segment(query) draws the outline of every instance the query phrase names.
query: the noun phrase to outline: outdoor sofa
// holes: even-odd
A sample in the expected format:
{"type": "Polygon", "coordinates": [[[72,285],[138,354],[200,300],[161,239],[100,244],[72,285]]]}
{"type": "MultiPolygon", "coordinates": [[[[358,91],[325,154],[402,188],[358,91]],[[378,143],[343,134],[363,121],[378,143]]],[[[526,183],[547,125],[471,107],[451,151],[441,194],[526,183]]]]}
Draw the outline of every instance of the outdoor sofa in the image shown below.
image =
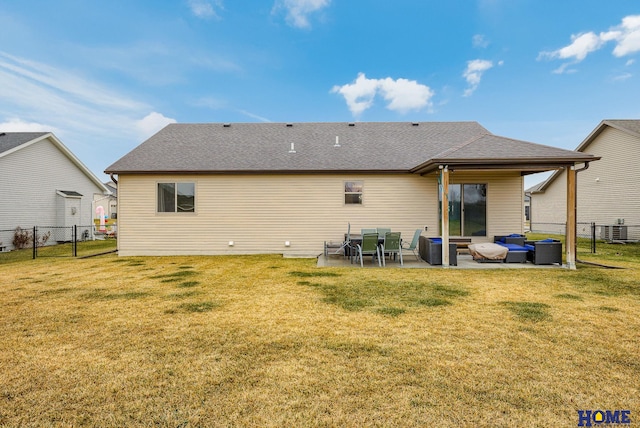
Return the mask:
{"type": "Polygon", "coordinates": [[[525,238],[523,235],[515,234],[504,236],[494,236],[494,243],[507,248],[508,252],[506,257],[504,260],[505,263],[526,263],[528,253],[528,249],[525,245],[525,238]]]}
{"type": "MultiPolygon", "coordinates": [[[[442,265],[442,238],[428,238],[420,235],[419,242],[419,253],[421,258],[431,265],[442,265]]],[[[449,265],[453,266],[457,266],[457,243],[449,242],[449,265]]]]}
{"type": "Polygon", "coordinates": [[[525,241],[525,247],[528,250],[527,255],[527,260],[537,265],[548,264],[562,264],[562,243],[560,241],[549,238],[538,241],[525,241]]]}

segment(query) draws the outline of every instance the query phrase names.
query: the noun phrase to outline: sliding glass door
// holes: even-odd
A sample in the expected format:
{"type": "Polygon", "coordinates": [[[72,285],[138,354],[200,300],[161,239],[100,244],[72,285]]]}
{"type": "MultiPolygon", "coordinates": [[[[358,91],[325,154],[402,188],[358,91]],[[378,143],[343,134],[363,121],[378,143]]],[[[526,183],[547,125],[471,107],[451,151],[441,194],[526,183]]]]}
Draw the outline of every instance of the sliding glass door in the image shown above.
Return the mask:
{"type": "MultiPolygon", "coordinates": [[[[486,198],[487,184],[449,184],[449,236],[486,236],[486,198]]],[[[440,220],[440,230],[442,230],[441,219],[441,203],[439,204],[440,220]]],[[[439,195],[439,203],[441,199],[439,195]]]]}

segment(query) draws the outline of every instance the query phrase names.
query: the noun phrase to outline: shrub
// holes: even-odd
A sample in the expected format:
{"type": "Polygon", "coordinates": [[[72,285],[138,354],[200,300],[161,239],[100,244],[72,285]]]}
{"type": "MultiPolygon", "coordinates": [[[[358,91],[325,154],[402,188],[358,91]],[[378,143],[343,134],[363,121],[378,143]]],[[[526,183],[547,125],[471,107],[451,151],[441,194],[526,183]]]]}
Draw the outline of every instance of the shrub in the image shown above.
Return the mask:
{"type": "MultiPolygon", "coordinates": [[[[33,233],[30,231],[22,228],[18,226],[15,230],[12,242],[13,246],[17,249],[23,249],[27,248],[32,247],[33,243],[33,233]]],[[[47,233],[40,235],[36,235],[36,245],[39,247],[44,247],[51,236],[51,232],[49,230],[47,233]]]]}
{"type": "Polygon", "coordinates": [[[32,243],[33,237],[31,231],[25,230],[18,226],[15,230],[12,242],[13,246],[17,249],[23,249],[29,247],[32,243]]]}

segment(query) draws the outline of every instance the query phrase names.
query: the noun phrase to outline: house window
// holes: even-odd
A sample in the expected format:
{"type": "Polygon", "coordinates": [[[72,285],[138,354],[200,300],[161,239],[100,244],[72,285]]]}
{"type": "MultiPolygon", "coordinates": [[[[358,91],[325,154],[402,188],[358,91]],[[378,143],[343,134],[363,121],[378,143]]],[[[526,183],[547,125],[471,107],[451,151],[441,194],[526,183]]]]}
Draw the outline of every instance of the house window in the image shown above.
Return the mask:
{"type": "Polygon", "coordinates": [[[176,212],[180,213],[185,212],[195,212],[195,183],[158,183],[157,202],[157,212],[176,212]]]}
{"type": "Polygon", "coordinates": [[[363,181],[348,181],[344,183],[344,198],[345,204],[362,204],[363,190],[363,181]]]}
{"type": "MultiPolygon", "coordinates": [[[[449,184],[449,235],[454,236],[486,236],[486,204],[487,184],[449,184]]],[[[438,209],[441,209],[441,202],[438,209]]],[[[440,203],[442,198],[439,196],[440,203]]]]}

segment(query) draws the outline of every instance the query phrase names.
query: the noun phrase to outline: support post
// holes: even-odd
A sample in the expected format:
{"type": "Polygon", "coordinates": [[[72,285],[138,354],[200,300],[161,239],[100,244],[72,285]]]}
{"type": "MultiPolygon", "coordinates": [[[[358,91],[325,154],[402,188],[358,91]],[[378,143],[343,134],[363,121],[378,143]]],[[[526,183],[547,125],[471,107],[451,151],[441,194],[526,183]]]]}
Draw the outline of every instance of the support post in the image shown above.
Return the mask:
{"type": "Polygon", "coordinates": [[[32,258],[35,260],[37,256],[37,226],[34,226],[33,229],[33,234],[32,236],[33,240],[32,244],[33,252],[32,258]]]}
{"type": "Polygon", "coordinates": [[[449,205],[448,201],[449,183],[449,173],[448,166],[446,165],[440,167],[440,180],[441,184],[440,188],[441,194],[442,232],[442,263],[443,267],[449,267],[450,260],[449,257],[449,205]]]}
{"type": "Polygon", "coordinates": [[[573,165],[567,168],[567,215],[565,247],[566,255],[566,261],[568,269],[576,269],[576,251],[577,247],[576,242],[577,233],[576,214],[576,173],[575,166],[573,165]]]}
{"type": "Polygon", "coordinates": [[[73,242],[72,247],[73,257],[77,257],[77,243],[78,239],[77,230],[77,225],[74,225],[73,228],[72,233],[73,237],[72,238],[73,242]]]}

